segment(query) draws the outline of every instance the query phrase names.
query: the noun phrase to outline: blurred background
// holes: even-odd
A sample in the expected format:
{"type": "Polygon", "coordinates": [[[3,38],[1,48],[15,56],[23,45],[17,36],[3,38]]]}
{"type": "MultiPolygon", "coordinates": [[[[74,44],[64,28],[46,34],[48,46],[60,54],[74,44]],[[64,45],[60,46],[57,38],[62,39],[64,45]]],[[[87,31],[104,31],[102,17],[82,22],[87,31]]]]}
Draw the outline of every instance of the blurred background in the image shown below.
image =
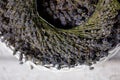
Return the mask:
{"type": "Polygon", "coordinates": [[[41,69],[33,68],[31,71],[30,66],[26,65],[28,64],[23,64],[21,65],[17,59],[17,58],[12,55],[12,52],[4,43],[0,42],[0,80],[120,80],[120,51],[113,57],[108,60],[108,61],[101,63],[97,64],[93,70],[89,70],[89,67],[82,67],[79,69],[73,69],[66,71],[57,71],[56,73],[56,71],[41,69]]]}

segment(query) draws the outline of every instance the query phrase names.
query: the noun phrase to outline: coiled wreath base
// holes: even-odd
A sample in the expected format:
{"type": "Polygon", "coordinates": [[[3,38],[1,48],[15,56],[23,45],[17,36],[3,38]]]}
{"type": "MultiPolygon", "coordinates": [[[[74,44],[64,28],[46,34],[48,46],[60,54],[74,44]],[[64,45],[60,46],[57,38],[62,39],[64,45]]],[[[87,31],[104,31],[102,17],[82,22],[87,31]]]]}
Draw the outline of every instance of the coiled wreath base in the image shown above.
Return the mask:
{"type": "Polygon", "coordinates": [[[77,27],[67,30],[57,28],[50,24],[39,15],[36,8],[36,0],[1,0],[0,3],[0,36],[2,37],[2,41],[4,41],[8,46],[12,46],[15,48],[14,53],[15,55],[19,50],[20,57],[20,61],[22,61],[24,56],[26,61],[29,60],[38,65],[42,65],[48,67],[53,67],[57,66],[58,70],[64,67],[73,67],[79,65],[88,64],[86,65],[91,65],[95,63],[100,60],[100,59],[109,55],[108,50],[113,49],[116,45],[120,43],[120,12],[119,14],[120,7],[120,3],[116,0],[99,0],[98,4],[96,5],[96,9],[94,12],[85,23],[77,27]]]}

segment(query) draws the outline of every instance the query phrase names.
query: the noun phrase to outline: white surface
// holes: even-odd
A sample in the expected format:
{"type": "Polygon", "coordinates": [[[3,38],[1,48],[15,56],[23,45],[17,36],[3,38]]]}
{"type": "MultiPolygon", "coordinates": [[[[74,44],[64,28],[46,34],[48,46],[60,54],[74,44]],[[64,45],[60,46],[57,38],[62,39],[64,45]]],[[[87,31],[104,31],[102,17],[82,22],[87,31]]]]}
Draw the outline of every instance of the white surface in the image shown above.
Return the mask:
{"type": "Polygon", "coordinates": [[[23,65],[19,64],[19,62],[15,57],[11,55],[12,51],[8,48],[4,44],[0,42],[0,80],[120,80],[120,53],[119,53],[109,61],[106,62],[101,64],[96,65],[95,69],[93,70],[89,70],[88,67],[82,68],[75,70],[76,69],[64,72],[53,72],[49,70],[47,70],[47,71],[43,69],[39,70],[35,68],[32,71],[28,65],[24,64],[23,65]]]}

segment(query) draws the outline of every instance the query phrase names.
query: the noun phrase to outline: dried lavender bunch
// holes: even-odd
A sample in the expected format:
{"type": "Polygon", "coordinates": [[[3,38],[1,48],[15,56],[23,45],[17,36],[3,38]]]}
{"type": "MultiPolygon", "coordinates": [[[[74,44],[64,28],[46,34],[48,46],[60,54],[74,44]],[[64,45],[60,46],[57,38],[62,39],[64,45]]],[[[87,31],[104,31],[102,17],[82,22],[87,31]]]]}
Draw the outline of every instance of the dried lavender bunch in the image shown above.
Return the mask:
{"type": "Polygon", "coordinates": [[[44,0],[39,1],[37,0],[1,0],[0,3],[0,36],[3,36],[2,40],[9,46],[13,46],[15,48],[14,53],[15,55],[19,50],[20,58],[21,62],[23,58],[24,55],[27,62],[27,60],[29,60],[33,61],[36,65],[42,65],[48,67],[53,67],[57,66],[58,70],[59,69],[66,67],[73,67],[79,65],[85,65],[83,64],[91,65],[100,60],[101,58],[106,57],[110,54],[107,52],[111,49],[113,49],[116,45],[120,43],[120,3],[116,0],[97,0],[99,1],[91,0],[59,0],[48,0],[50,1],[44,0]],[[68,5],[73,6],[73,8],[71,8],[71,15],[69,15],[69,18],[73,21],[69,21],[66,16],[70,13],[68,5]],[[78,15],[85,18],[85,20],[81,19],[83,20],[77,19],[78,20],[73,19],[78,15]],[[58,7],[58,11],[51,6],[52,2],[56,9],[57,5],[58,6],[62,5],[62,9],[58,7]],[[52,16],[52,21],[59,24],[58,25],[54,24],[53,23],[48,21],[47,18],[48,17],[50,20],[52,16]],[[79,10],[79,9],[83,11],[79,13],[75,11],[75,15],[73,18],[74,10],[79,10]],[[50,15],[49,11],[47,11],[47,8],[49,8],[51,12],[52,10],[52,15],[50,15]],[[42,16],[44,15],[40,13],[40,11],[44,12],[47,17],[42,16]],[[55,5],[54,1],[56,1],[60,4],[55,5]],[[55,15],[59,14],[58,15],[57,20],[56,20],[55,15]],[[77,20],[79,21],[80,20],[79,24],[76,24],[77,20]],[[86,11],[84,12],[84,9],[82,7],[84,7],[86,11]],[[64,10],[64,8],[67,8],[67,10],[64,10]],[[85,13],[85,15],[80,15],[84,13],[85,13]],[[59,15],[61,14],[64,15],[64,16],[59,15]],[[63,6],[64,4],[66,6],[64,7],[63,6]],[[50,5],[48,6],[46,7],[46,5],[50,5]],[[78,6],[82,6],[79,8],[78,6]],[[43,11],[41,7],[43,7],[43,11]],[[66,12],[66,14],[63,13],[66,12]],[[65,3],[67,2],[68,4],[65,3]]]}
{"type": "Polygon", "coordinates": [[[52,24],[57,27],[67,29],[83,24],[92,14],[94,12],[96,4],[98,3],[98,0],[48,0],[50,1],[46,0],[40,0],[42,1],[37,0],[37,2],[38,6],[37,4],[39,14],[45,19],[52,24]]]}

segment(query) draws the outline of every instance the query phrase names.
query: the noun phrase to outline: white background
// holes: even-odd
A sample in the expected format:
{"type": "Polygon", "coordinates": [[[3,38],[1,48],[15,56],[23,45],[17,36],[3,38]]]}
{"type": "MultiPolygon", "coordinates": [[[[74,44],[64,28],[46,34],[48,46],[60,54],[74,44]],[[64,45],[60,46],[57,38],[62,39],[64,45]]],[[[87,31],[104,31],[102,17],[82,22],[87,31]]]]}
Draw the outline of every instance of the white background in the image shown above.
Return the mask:
{"type": "Polygon", "coordinates": [[[87,67],[82,67],[78,69],[73,69],[66,71],[58,71],[46,70],[41,68],[41,70],[36,68],[35,67],[32,71],[30,68],[31,67],[26,64],[22,64],[24,65],[19,64],[19,61],[12,55],[12,51],[7,47],[6,46],[6,45],[0,42],[0,80],[120,80],[120,50],[117,55],[116,55],[111,59],[110,60],[103,63],[99,64],[96,65],[94,70],[89,70],[89,68],[87,67]]]}

